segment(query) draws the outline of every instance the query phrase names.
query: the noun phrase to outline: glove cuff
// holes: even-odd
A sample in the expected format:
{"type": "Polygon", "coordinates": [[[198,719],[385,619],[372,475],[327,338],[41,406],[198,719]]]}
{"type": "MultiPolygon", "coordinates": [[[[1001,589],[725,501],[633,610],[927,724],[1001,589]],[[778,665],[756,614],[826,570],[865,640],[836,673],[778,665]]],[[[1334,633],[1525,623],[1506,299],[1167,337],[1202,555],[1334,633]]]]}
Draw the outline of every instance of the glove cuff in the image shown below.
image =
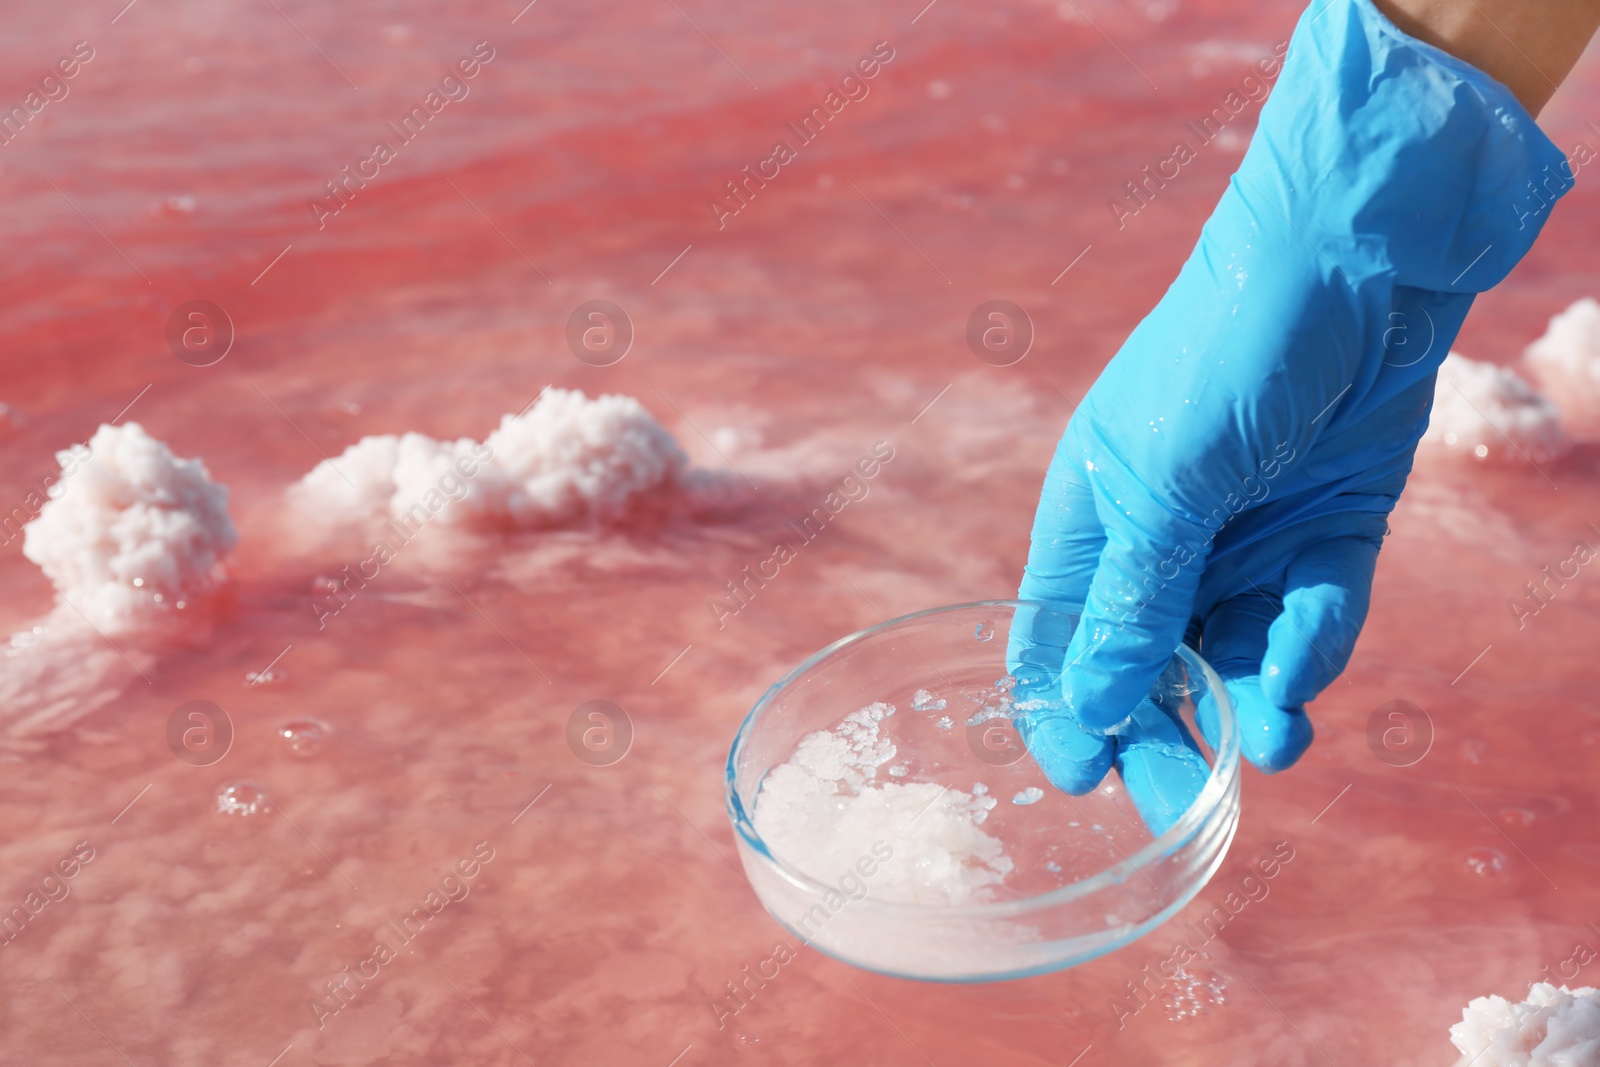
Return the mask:
{"type": "Polygon", "coordinates": [[[1572,167],[1509,89],[1471,64],[1402,32],[1368,0],[1320,0],[1304,13],[1293,35],[1280,79],[1262,110],[1257,134],[1234,180],[1235,190],[1263,218],[1282,215],[1355,284],[1376,275],[1388,281],[1441,292],[1478,293],[1498,284],[1528,250],[1557,199],[1573,186],[1572,167]]]}

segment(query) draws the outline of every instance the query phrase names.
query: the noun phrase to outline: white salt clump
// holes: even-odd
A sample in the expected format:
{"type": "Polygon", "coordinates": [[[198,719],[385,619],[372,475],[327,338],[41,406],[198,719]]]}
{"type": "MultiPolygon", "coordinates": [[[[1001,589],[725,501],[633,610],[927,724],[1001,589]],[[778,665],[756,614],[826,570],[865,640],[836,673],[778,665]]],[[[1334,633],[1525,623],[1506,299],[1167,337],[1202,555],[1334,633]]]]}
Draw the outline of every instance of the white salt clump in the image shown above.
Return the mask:
{"type": "Polygon", "coordinates": [[[525,529],[570,526],[589,520],[609,525],[623,522],[641,502],[686,483],[688,459],[672,435],[634,398],[610,394],[591,399],[578,390],[547,389],[524,415],[507,415],[481,445],[467,438],[445,443],[417,433],[365,437],[338,457],[319,464],[290,491],[305,512],[343,521],[385,518],[398,522],[463,522],[525,529]]]}
{"type": "Polygon", "coordinates": [[[216,589],[226,577],[221,562],[238,540],[227,510],[227,489],[211,480],[202,461],[179,458],[134,422],[118,427],[103,424],[89,441],[57,454],[62,473],[24,530],[24,555],[39,565],[59,595],[52,611],[0,647],[0,748],[37,749],[41,738],[60,731],[118,699],[128,684],[148,675],[180,615],[216,589]]]}
{"type": "Polygon", "coordinates": [[[1030,805],[1040,800],[1044,795],[1043,790],[1037,787],[1028,787],[1013,796],[1012,803],[1016,805],[1030,805]]]}
{"type": "Polygon", "coordinates": [[[1582,298],[1551,319],[1544,335],[1527,347],[1523,358],[1532,375],[1544,391],[1554,399],[1569,427],[1591,436],[1600,430],[1600,304],[1590,298],[1582,298]]]}
{"type": "MultiPolygon", "coordinates": [[[[379,516],[403,521],[412,505],[429,506],[424,499],[428,490],[459,495],[453,480],[440,490],[438,484],[458,458],[465,457],[469,467],[475,467],[472,452],[477,443],[465,437],[455,442],[441,442],[420,433],[364,437],[335,459],[319,463],[291,490],[310,511],[328,518],[343,519],[379,516]]],[[[456,480],[461,480],[461,471],[456,471],[456,480]]]]}
{"type": "Polygon", "coordinates": [[[1591,1067],[1600,1062],[1600,990],[1588,987],[1573,990],[1539,982],[1530,988],[1527,1001],[1516,1005],[1497,995],[1473,999],[1463,1011],[1463,1020],[1450,1028],[1450,1040],[1463,1055],[1462,1066],[1469,1063],[1476,1067],[1591,1067]]]}
{"type": "Polygon", "coordinates": [[[491,512],[502,514],[517,526],[559,525],[589,515],[605,523],[624,519],[635,497],[672,485],[687,467],[687,458],[675,440],[635,398],[607,394],[590,401],[581,391],[550,389],[524,417],[507,416],[485,442],[496,454],[488,473],[491,512]]]}
{"type": "Polygon", "coordinates": [[[135,422],[120,426],[102,425],[90,440],[87,457],[81,449],[57,453],[64,471],[73,471],[50,488],[50,498],[25,528],[24,555],[38,565],[64,599],[101,629],[127,629],[155,612],[183,608],[214,590],[225,577],[221,560],[237,544],[237,534],[227,512],[228,489],[212,481],[201,460],[179,458],[135,422]]]}
{"type": "Polygon", "coordinates": [[[1525,459],[1536,463],[1558,457],[1570,447],[1555,406],[1511,369],[1469,359],[1453,352],[1445,358],[1438,372],[1432,414],[1421,442],[1440,450],[1482,460],[1493,457],[1501,461],[1520,462],[1525,459]]]}
{"type": "Polygon", "coordinates": [[[966,725],[972,727],[997,718],[1012,718],[1013,706],[1007,701],[1003,706],[993,706],[985,705],[966,720],[966,725]]]}
{"type": "Polygon", "coordinates": [[[913,695],[912,710],[930,712],[942,710],[947,707],[947,700],[940,698],[936,698],[929,690],[919,689],[913,695]]]}
{"type": "Polygon", "coordinates": [[[867,882],[873,899],[923,905],[954,905],[981,901],[1014,867],[1001,842],[978,828],[998,802],[975,787],[973,794],[929,782],[876,782],[877,769],[895,758],[895,745],[881,734],[881,724],[896,711],[892,705],[877,702],[851,714],[833,729],[814,732],[803,738],[790,760],[769,770],[758,795],[752,822],[775,856],[822,882],[833,882],[865,856],[872,856],[874,843],[888,843],[894,855],[867,882]]]}

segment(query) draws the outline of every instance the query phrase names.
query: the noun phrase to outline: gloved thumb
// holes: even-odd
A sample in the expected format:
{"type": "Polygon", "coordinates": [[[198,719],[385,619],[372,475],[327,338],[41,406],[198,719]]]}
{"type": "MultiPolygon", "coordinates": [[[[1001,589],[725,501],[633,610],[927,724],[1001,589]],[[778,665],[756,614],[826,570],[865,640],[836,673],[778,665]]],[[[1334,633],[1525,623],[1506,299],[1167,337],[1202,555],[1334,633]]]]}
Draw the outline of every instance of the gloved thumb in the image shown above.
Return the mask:
{"type": "Polygon", "coordinates": [[[1282,612],[1270,626],[1261,675],[1262,693],[1278,708],[1294,708],[1311,701],[1345,669],[1367,615],[1379,545],[1363,538],[1343,537],[1318,542],[1304,549],[1289,565],[1285,581],[1282,612]]]}
{"type": "Polygon", "coordinates": [[[1067,650],[1063,684],[1064,695],[1081,722],[1092,730],[1110,730],[1125,722],[1149,692],[1183,638],[1190,619],[1203,562],[1194,535],[1169,516],[1165,520],[1149,524],[1119,520],[1108,525],[1107,539],[1091,581],[1082,618],[1067,650]]]}

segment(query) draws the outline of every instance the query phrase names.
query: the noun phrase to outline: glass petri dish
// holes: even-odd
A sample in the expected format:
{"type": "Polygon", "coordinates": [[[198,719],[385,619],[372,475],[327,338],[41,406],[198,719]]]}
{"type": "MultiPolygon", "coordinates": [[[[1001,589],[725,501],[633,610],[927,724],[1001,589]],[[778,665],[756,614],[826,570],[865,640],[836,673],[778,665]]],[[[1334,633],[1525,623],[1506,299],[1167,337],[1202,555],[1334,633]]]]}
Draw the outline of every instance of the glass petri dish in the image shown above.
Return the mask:
{"type": "Polygon", "coordinates": [[[770,688],[751,709],[733,741],[726,768],[725,799],[746,876],[766,909],[799,940],[849,964],[902,978],[968,982],[1026,977],[1069,967],[1123,947],[1159,926],[1194,897],[1218,869],[1238,825],[1241,745],[1231,700],[1215,672],[1191,648],[1179,647],[1157,686],[1162,702],[1192,734],[1211,770],[1196,800],[1167,830],[1152,835],[1114,772],[1086,796],[1070,796],[1054,788],[1027,753],[1013,722],[1040,704],[1016,691],[1016,646],[1042,636],[1063,646],[1078,622],[1077,608],[1019,601],[985,601],[920,611],[850,635],[813,655],[770,688]],[[806,751],[845,756],[837,781],[814,758],[800,792],[809,812],[794,811],[796,754],[806,739],[825,731],[806,751]],[[1207,743],[1196,721],[1196,698],[1209,698],[1214,745],[1207,743]]]}

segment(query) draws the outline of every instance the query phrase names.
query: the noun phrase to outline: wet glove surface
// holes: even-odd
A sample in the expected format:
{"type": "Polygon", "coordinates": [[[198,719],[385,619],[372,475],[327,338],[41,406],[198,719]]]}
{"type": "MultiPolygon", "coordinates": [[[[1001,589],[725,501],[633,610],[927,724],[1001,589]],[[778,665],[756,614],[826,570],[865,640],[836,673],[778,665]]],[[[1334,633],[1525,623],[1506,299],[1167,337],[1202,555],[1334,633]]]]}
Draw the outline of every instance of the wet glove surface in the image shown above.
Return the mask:
{"type": "MultiPolygon", "coordinates": [[[[1051,711],[1018,720],[1032,755],[1059,789],[1085,793],[1115,764],[1146,822],[1159,834],[1180,816],[1205,782],[1205,763],[1180,723],[1148,694],[1178,644],[1188,638],[1222,677],[1237,709],[1245,758],[1269,773],[1292,765],[1313,740],[1304,706],[1343,671],[1365,618],[1378,551],[1426,423],[1437,371],[1477,293],[1496,285],[1526,253],[1549,211],[1545,205],[1572,184],[1563,156],[1506,88],[1458,59],[1402,34],[1366,0],[1323,0],[1303,14],[1249,150],[1175,282],[1107,366],[1069,422],[1044,482],[1020,599],[1086,605],[1082,622],[1071,636],[1012,635],[1011,656],[1022,689],[1060,689],[1051,711]]],[[[1197,711],[1202,731],[1214,742],[1217,707],[1204,696],[1197,711]]]]}

